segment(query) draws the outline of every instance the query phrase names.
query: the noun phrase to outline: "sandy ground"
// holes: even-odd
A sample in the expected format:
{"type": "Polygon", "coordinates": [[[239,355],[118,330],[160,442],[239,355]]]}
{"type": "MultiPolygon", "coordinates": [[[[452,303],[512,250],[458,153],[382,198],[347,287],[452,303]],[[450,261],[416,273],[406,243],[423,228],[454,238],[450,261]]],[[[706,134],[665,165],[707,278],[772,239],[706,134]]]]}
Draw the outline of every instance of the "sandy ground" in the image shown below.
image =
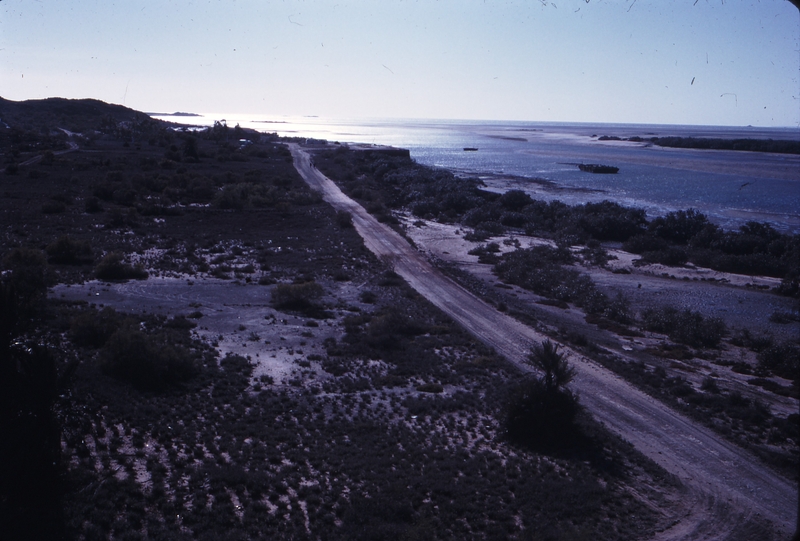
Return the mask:
{"type": "Polygon", "coordinates": [[[123,283],[109,283],[97,281],[69,285],[61,284],[53,288],[52,297],[77,301],[84,300],[100,307],[110,306],[123,313],[138,313],[147,312],[169,316],[202,313],[193,332],[199,338],[214,346],[222,356],[229,353],[241,355],[254,362],[253,385],[263,376],[269,376],[278,384],[286,384],[296,378],[321,380],[327,376],[317,363],[308,363],[308,355],[325,354],[324,339],[328,337],[340,338],[345,333],[342,321],[349,309],[368,307],[358,301],[359,284],[338,282],[322,283],[327,293],[321,302],[335,308],[331,311],[336,317],[326,320],[313,320],[286,314],[270,307],[270,292],[275,287],[231,282],[214,278],[199,278],[195,277],[169,278],[152,277],[145,281],[131,281],[123,283]]]}
{"type": "MultiPolygon", "coordinates": [[[[641,452],[678,477],[691,492],[674,526],[658,535],[660,539],[723,539],[731,537],[739,525],[757,515],[766,519],[787,535],[796,527],[797,487],[764,466],[756,458],[639,391],[612,373],[586,358],[565,348],[578,375],[572,385],[590,411],[609,428],[630,442],[641,452]]],[[[368,248],[387,262],[421,294],[449,315],[477,338],[491,346],[522,370],[530,370],[523,360],[531,344],[545,339],[544,335],[498,311],[459,286],[431,265],[423,253],[414,249],[398,234],[371,216],[359,205],[343,194],[335,184],[312,166],[309,155],[297,145],[290,145],[297,169],[312,188],[322,193],[325,200],[339,210],[350,212],[355,226],[368,248]]]]}

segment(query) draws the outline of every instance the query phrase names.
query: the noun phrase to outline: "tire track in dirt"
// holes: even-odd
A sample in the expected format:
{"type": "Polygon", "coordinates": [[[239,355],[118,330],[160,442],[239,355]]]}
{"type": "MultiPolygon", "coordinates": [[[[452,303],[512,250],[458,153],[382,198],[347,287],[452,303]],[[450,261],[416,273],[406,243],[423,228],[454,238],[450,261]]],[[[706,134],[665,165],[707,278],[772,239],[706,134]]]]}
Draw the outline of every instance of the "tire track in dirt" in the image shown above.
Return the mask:
{"type": "MultiPolygon", "coordinates": [[[[564,346],[564,350],[578,374],[570,387],[579,393],[582,403],[611,430],[629,442],[643,454],[680,479],[688,490],[681,513],[675,516],[672,526],[657,535],[657,539],[730,539],[752,519],[765,519],[782,535],[788,537],[796,528],[797,487],[762,464],[756,457],[724,440],[635,388],[608,370],[564,346]]],[[[350,212],[355,227],[370,250],[384,260],[418,292],[460,324],[478,339],[494,348],[522,371],[533,370],[524,361],[531,345],[547,338],[477,298],[438,271],[400,235],[368,214],[364,208],[348,197],[328,178],[313,167],[308,153],[295,144],[289,144],[296,168],[305,181],[336,209],[350,212]]]]}

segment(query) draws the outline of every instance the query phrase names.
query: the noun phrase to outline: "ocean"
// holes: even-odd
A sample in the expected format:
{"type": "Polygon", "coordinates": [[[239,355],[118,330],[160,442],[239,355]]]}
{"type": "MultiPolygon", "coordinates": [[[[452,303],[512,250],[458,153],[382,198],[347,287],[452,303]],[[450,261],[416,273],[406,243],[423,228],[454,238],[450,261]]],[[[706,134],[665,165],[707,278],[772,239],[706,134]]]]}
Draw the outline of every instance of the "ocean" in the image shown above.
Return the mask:
{"type": "Polygon", "coordinates": [[[191,117],[157,116],[164,120],[196,125],[212,125],[214,120],[226,119],[228,127],[237,125],[283,136],[323,139],[332,142],[386,145],[410,149],[413,160],[425,165],[446,168],[461,176],[481,178],[489,190],[523,189],[537,199],[550,200],[558,199],[570,204],[608,200],[645,209],[650,218],[680,209],[696,208],[723,227],[735,228],[751,220],[769,223],[782,232],[800,233],[800,156],[747,152],[674,149],[627,141],[601,141],[599,136],[633,137],[666,136],[800,140],[800,128],[770,128],[621,124],[595,124],[394,119],[358,120],[325,119],[314,117],[260,117],[256,115],[207,115],[191,117]],[[618,174],[593,174],[580,171],[576,163],[595,163],[619,167],[618,174]]]}

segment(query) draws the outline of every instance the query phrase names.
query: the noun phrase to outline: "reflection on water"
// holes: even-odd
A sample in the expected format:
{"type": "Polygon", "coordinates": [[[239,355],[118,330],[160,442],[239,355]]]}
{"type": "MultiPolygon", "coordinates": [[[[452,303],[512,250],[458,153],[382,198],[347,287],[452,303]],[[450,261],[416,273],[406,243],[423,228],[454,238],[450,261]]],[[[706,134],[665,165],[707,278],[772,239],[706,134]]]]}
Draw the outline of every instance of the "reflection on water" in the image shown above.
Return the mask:
{"type": "Polygon", "coordinates": [[[606,135],[625,137],[677,136],[800,140],[798,128],[749,128],[647,125],[411,120],[330,120],[313,117],[269,117],[215,114],[198,117],[160,117],[175,122],[207,125],[224,118],[229,126],[236,125],[286,136],[397,146],[410,149],[413,159],[423,164],[451,169],[459,174],[481,177],[490,189],[501,191],[519,187],[542,199],[561,199],[570,204],[611,199],[622,204],[643,207],[652,216],[680,208],[696,207],[724,226],[735,227],[748,220],[767,221],[784,231],[800,232],[800,156],[744,152],[667,149],[644,143],[598,141],[597,136],[606,135]],[[617,166],[621,169],[615,176],[580,172],[574,163],[599,163],[617,166]],[[479,152],[463,152],[465,147],[479,148],[479,152]]]}

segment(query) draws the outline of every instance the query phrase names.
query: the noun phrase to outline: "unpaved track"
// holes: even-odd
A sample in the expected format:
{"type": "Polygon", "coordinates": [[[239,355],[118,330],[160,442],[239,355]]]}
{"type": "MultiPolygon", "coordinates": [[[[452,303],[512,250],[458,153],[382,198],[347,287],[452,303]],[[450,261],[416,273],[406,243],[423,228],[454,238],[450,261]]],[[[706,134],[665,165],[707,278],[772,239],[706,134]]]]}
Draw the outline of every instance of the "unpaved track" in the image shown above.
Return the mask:
{"type": "MultiPolygon", "coordinates": [[[[749,453],[727,442],[635,388],[603,367],[564,347],[577,374],[571,386],[580,396],[581,402],[610,429],[631,443],[639,451],[679,478],[688,489],[681,512],[664,512],[674,516],[675,524],[658,535],[657,539],[727,539],[737,535],[737,530],[751,519],[766,519],[787,539],[796,528],[797,487],[765,466],[749,453]]],[[[392,266],[414,289],[450,316],[478,339],[492,347],[523,371],[532,370],[524,361],[531,345],[547,338],[497,310],[465,290],[438,271],[402,237],[367,213],[365,209],[348,197],[329,179],[312,166],[309,155],[296,144],[289,144],[296,168],[312,189],[318,191],[333,207],[350,213],[354,225],[369,249],[392,266]]]]}

